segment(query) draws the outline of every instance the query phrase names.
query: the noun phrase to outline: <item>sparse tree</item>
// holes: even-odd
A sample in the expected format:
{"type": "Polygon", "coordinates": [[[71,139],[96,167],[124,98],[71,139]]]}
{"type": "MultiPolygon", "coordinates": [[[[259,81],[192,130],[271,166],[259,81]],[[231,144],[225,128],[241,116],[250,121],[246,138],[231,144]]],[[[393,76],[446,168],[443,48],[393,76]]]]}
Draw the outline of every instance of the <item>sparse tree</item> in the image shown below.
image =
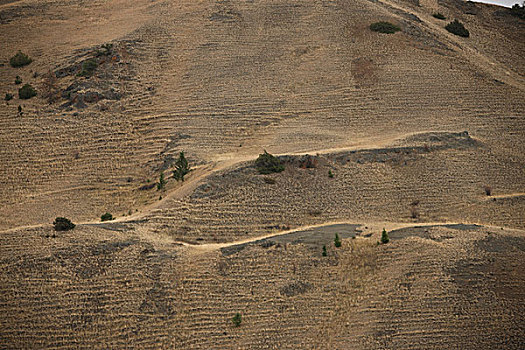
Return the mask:
{"type": "Polygon", "coordinates": [[[389,236],[385,228],[383,228],[381,239],[381,243],[384,244],[388,243],[389,241],[389,236]]]}
{"type": "Polygon", "coordinates": [[[162,171],[159,178],[159,182],[157,184],[157,190],[159,190],[159,191],[164,189],[166,184],[166,180],[165,179],[164,174],[162,171]]]}
{"type": "Polygon", "coordinates": [[[186,158],[185,159],[184,151],[181,151],[177,160],[175,164],[175,169],[173,173],[173,177],[178,181],[184,181],[184,176],[189,173],[191,169],[190,168],[189,164],[186,158]]]}
{"type": "Polygon", "coordinates": [[[74,229],[76,225],[71,222],[72,221],[68,219],[63,217],[58,217],[54,220],[53,224],[56,231],[65,231],[74,229]]]}
{"type": "Polygon", "coordinates": [[[237,312],[235,316],[232,319],[233,324],[237,327],[239,327],[241,325],[242,321],[242,316],[241,314],[237,312]]]}
{"type": "Polygon", "coordinates": [[[270,154],[265,150],[263,154],[260,154],[255,163],[257,169],[260,174],[264,174],[277,173],[284,171],[284,166],[278,158],[270,154]]]}
{"type": "Polygon", "coordinates": [[[342,242],[338,233],[335,234],[334,243],[335,247],[339,248],[340,247],[342,246],[342,242]]]}
{"type": "Polygon", "coordinates": [[[101,221],[109,221],[114,219],[114,218],[111,213],[107,212],[101,216],[101,221]]]}

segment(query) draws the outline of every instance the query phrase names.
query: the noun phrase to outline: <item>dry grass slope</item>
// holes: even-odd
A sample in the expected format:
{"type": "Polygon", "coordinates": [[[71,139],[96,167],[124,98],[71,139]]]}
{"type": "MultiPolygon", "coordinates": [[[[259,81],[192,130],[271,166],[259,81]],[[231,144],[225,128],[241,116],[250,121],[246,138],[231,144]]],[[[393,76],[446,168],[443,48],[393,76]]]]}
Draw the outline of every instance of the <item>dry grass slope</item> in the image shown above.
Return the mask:
{"type": "Polygon", "coordinates": [[[15,76],[35,87],[39,95],[29,100],[4,101],[0,109],[0,348],[82,348],[321,349],[446,348],[452,344],[465,350],[504,346],[517,350],[524,341],[524,312],[525,112],[525,24],[502,8],[457,0],[211,1],[48,0],[0,1],[0,94],[16,92],[15,76]],[[264,149],[279,156],[287,168],[280,174],[258,175],[253,162],[264,149]],[[454,37],[432,14],[439,11],[450,19],[458,18],[470,30],[470,38],[454,37]],[[169,177],[176,158],[183,149],[193,169],[181,183],[169,177]],[[389,36],[368,30],[371,23],[388,20],[402,30],[389,36]],[[69,232],[53,232],[51,222],[58,216],[70,217],[78,226],[69,232]],[[10,68],[8,60],[20,49],[34,60],[24,68],[10,68]],[[331,241],[335,222],[356,229],[342,234],[343,246],[335,249],[331,241]],[[91,77],[78,76],[87,60],[97,63],[91,77]],[[162,170],[169,178],[164,190],[158,192],[154,186],[162,170]],[[390,231],[391,243],[376,245],[383,226],[390,231]],[[100,216],[108,211],[118,218],[114,222],[100,223],[100,216]],[[242,326],[234,328],[231,319],[238,312],[242,314],[242,326]],[[327,245],[327,258],[321,255],[323,245],[327,245]]]}

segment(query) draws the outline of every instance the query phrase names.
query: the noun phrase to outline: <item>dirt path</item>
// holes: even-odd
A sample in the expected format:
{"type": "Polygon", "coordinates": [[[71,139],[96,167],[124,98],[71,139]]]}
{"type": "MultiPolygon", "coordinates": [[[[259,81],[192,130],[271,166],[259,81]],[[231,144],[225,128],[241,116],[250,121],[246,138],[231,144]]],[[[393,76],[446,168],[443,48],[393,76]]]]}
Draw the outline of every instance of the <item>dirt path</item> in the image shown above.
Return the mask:
{"type": "Polygon", "coordinates": [[[343,238],[361,237],[378,239],[383,228],[389,232],[413,228],[442,227],[481,227],[518,232],[524,232],[520,230],[473,223],[443,222],[410,223],[390,222],[376,222],[363,224],[359,224],[349,221],[339,221],[335,222],[328,222],[320,224],[304,226],[289,230],[225,243],[216,243],[194,244],[178,241],[172,243],[178,245],[190,248],[193,253],[201,253],[220,250],[227,255],[232,254],[242,249],[246,246],[252,244],[268,242],[277,243],[293,243],[291,244],[303,243],[318,248],[332,243],[336,232],[343,238]]]}
{"type": "MultiPolygon", "coordinates": [[[[186,181],[165,194],[162,200],[157,201],[142,208],[142,210],[129,216],[119,217],[107,223],[124,223],[142,219],[144,218],[154,210],[165,207],[170,200],[179,199],[189,195],[210,176],[217,173],[236,166],[248,161],[255,160],[259,153],[228,153],[216,156],[216,161],[193,169],[186,181]]],[[[390,146],[394,147],[395,143],[403,140],[415,135],[424,133],[418,132],[392,135],[386,138],[385,137],[362,140],[351,145],[343,145],[339,147],[296,152],[285,153],[281,154],[277,153],[276,156],[286,156],[284,155],[298,156],[310,154],[331,154],[340,152],[373,150],[390,146]]],[[[347,222],[335,222],[331,223],[324,223],[321,225],[301,228],[283,232],[284,234],[321,226],[340,224],[347,224],[347,222]]],[[[1,231],[0,234],[6,232],[14,231],[20,229],[34,228],[41,227],[48,224],[20,226],[1,231]]],[[[97,219],[76,223],[79,225],[90,225],[101,224],[97,219]]],[[[210,244],[213,249],[217,249],[225,247],[223,244],[210,244]]],[[[258,237],[247,241],[263,239],[266,237],[258,237]]],[[[243,241],[225,244],[241,244],[243,241]]],[[[199,247],[206,249],[204,244],[199,247]]],[[[63,191],[68,191],[72,188],[63,191]]]]}

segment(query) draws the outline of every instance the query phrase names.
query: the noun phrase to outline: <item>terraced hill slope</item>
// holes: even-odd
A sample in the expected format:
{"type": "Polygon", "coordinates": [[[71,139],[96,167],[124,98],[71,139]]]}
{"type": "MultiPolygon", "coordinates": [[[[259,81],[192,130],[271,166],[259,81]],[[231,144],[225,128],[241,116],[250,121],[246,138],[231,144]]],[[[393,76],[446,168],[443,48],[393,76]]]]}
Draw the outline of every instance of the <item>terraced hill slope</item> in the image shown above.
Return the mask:
{"type": "Polygon", "coordinates": [[[0,348],[245,348],[408,349],[456,347],[463,348],[520,348],[524,340],[525,137],[525,23],[501,7],[451,0],[307,0],[235,1],[24,0],[0,2],[0,92],[15,95],[0,108],[0,348]],[[278,155],[286,169],[279,174],[259,175],[253,162],[264,149],[278,155]],[[171,177],[177,155],[184,149],[193,169],[182,183],[171,177]],[[57,215],[71,218],[78,225],[72,232],[56,233],[50,224],[57,215]],[[37,88],[38,96],[24,101],[18,98],[15,76],[37,88]],[[455,37],[443,27],[456,17],[470,30],[470,38],[455,37]],[[370,23],[389,20],[402,30],[390,35],[370,31],[370,23]],[[30,55],[34,62],[22,68],[10,68],[8,59],[20,50],[30,55]],[[390,232],[391,243],[377,245],[383,226],[390,232]],[[156,184],[162,171],[167,177],[166,187],[158,192],[156,184]],[[118,218],[106,224],[98,221],[106,211],[118,218]],[[341,249],[332,244],[336,230],[344,240],[341,249]],[[231,319],[238,311],[243,316],[240,328],[231,319]],[[431,16],[439,11],[448,18],[445,22],[431,16]]]}

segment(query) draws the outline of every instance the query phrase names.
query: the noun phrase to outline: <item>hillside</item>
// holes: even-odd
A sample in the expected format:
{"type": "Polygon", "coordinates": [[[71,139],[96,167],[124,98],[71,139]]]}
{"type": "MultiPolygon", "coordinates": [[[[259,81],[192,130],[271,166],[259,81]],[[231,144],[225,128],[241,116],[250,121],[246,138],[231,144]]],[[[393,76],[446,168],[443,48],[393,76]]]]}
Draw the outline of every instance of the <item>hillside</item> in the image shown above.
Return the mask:
{"type": "Polygon", "coordinates": [[[524,342],[525,146],[525,22],[502,7],[454,0],[283,0],[267,1],[26,0],[0,2],[0,93],[14,96],[0,105],[0,320],[0,348],[320,348],[442,348],[454,343],[461,348],[517,347],[524,342]],[[260,176],[253,161],[265,150],[278,156],[285,168],[284,172],[260,176]],[[177,157],[184,150],[192,168],[183,183],[171,177],[177,157]],[[78,224],[74,231],[56,233],[50,223],[61,215],[78,224]],[[370,31],[370,23],[387,20],[401,29],[392,35],[370,31]],[[444,26],[455,18],[471,32],[467,39],[448,32],[444,26]],[[20,50],[34,60],[22,68],[11,68],[9,59],[20,50]],[[18,89],[30,82],[38,96],[19,100],[18,89]],[[391,233],[391,243],[377,246],[383,226],[391,233]],[[344,245],[334,248],[333,235],[340,226],[344,245]],[[237,311],[244,315],[241,327],[233,327],[230,320],[237,311]],[[100,223],[100,216],[108,211],[117,217],[112,223],[100,223]],[[161,172],[168,178],[164,190],[155,188],[161,172]],[[321,256],[322,245],[328,246],[328,257],[321,256]],[[439,11],[447,20],[433,17],[439,11]]]}

